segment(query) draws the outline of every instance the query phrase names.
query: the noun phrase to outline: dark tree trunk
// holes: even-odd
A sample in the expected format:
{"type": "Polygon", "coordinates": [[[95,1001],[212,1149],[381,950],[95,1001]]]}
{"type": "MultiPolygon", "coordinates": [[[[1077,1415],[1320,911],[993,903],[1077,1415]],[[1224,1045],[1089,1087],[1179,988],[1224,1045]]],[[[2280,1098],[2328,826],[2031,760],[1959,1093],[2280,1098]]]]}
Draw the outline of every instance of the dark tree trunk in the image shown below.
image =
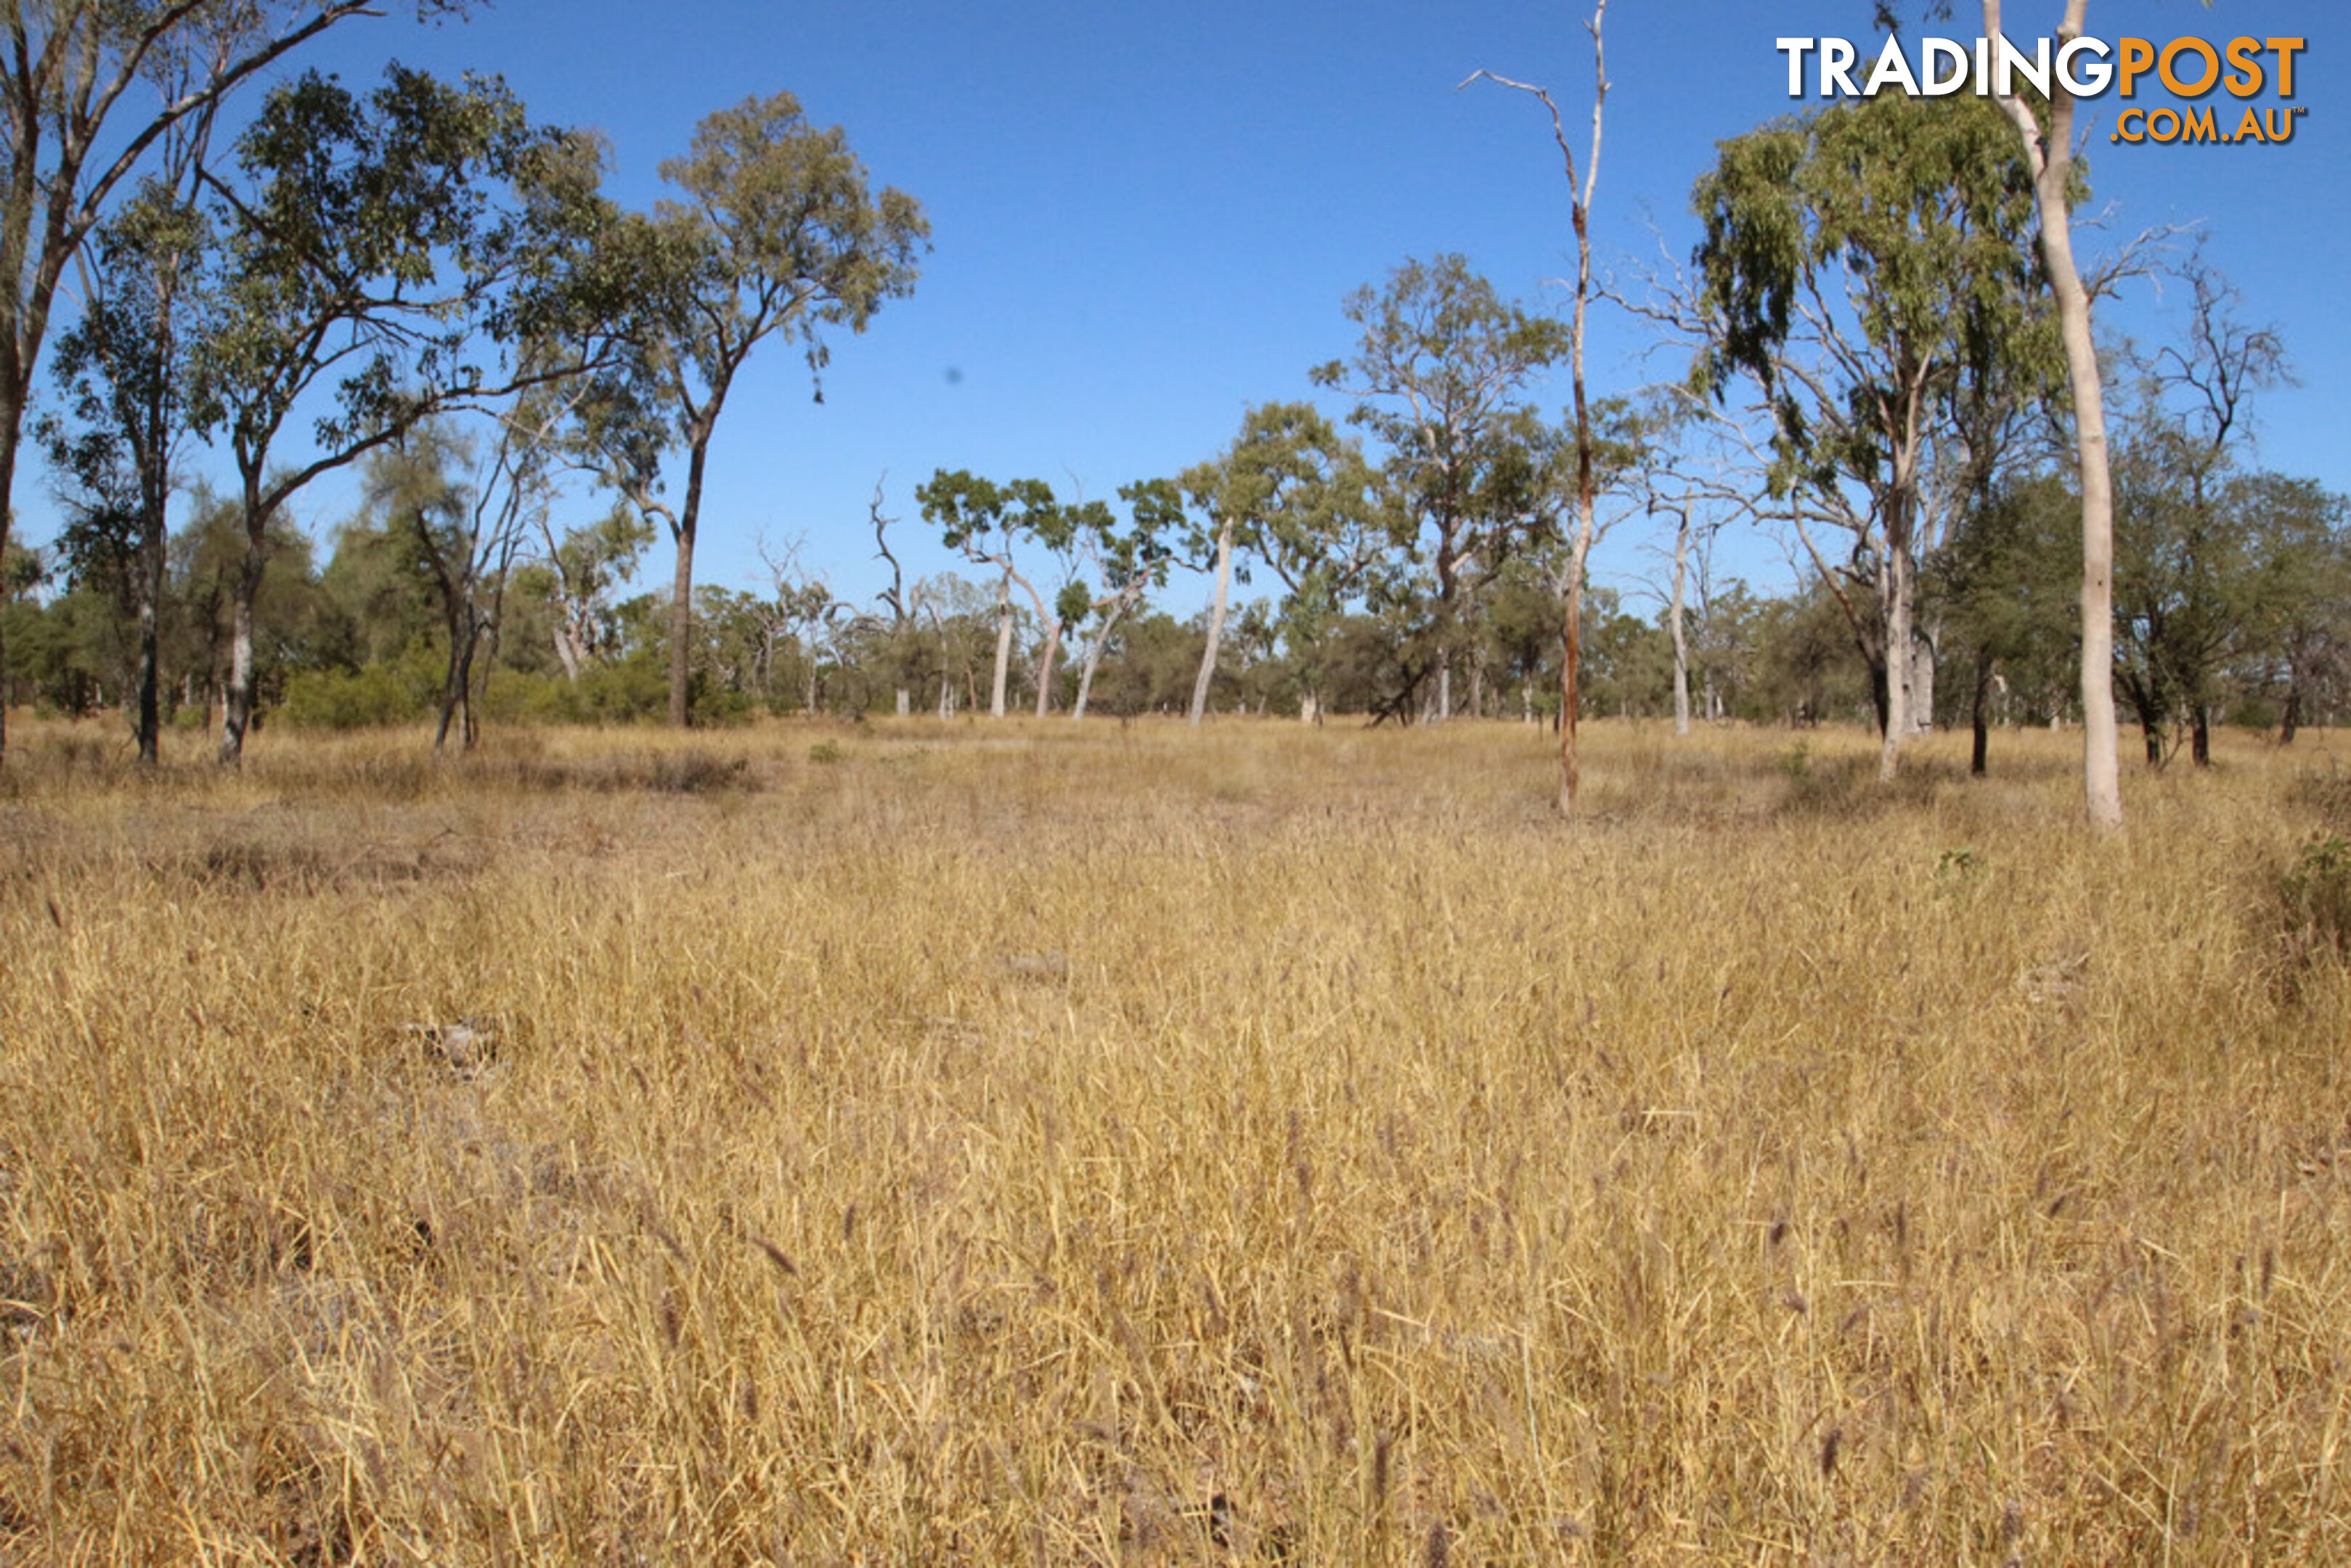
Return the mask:
{"type": "Polygon", "coordinates": [[[1970,775],[1982,778],[1988,771],[1989,700],[1994,664],[1991,659],[1979,657],[1971,704],[1971,728],[1972,734],[1970,775]]]}
{"type": "Polygon", "coordinates": [[[691,448],[686,495],[674,533],[676,548],[671,623],[671,653],[669,716],[672,727],[682,728],[688,725],[692,618],[692,565],[706,453],[706,435],[691,448]]]}

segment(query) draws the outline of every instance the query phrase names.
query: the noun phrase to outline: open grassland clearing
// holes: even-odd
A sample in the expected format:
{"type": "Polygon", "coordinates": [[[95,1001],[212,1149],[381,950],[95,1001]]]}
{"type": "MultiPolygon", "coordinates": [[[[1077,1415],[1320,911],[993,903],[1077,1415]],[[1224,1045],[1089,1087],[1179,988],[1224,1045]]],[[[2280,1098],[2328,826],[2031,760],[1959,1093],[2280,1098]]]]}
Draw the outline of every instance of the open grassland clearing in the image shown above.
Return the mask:
{"type": "Polygon", "coordinates": [[[436,769],[412,737],[267,740],[235,776],[191,761],[142,779],[82,729],[12,729],[0,828],[0,1561],[74,1562],[2329,1561],[2351,1554],[2351,988],[2311,884],[2314,836],[2351,834],[2339,737],[2227,741],[2216,768],[2128,778],[2128,838],[2099,845],[2079,830],[2077,736],[2001,737],[1988,781],[1963,778],[1964,739],[1929,740],[1886,791],[1865,736],[1588,727],[1586,822],[1551,820],[1553,755],[1535,731],[1063,723],[492,735],[485,756],[436,769]]]}

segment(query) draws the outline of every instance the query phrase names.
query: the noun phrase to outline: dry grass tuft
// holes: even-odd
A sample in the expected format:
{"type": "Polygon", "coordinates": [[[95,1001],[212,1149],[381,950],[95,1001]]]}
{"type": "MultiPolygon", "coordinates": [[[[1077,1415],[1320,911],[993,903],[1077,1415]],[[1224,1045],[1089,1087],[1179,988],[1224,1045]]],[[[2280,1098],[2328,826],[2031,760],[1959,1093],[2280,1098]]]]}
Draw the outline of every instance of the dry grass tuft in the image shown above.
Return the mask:
{"type": "Polygon", "coordinates": [[[2342,1435],[2351,1424],[2351,988],[2339,951],[2284,937],[2285,877],[2341,825],[2320,735],[2285,754],[2232,737],[2216,769],[2129,779],[2130,836],[2102,845],[2080,833],[2070,737],[2003,737],[1991,780],[1968,781],[1959,740],[1933,739],[1892,792],[1871,780],[1865,737],[1590,728],[1587,823],[1551,821],[1548,738],[1520,729],[904,723],[695,736],[496,735],[484,757],[435,768],[408,737],[266,740],[237,776],[184,758],[146,779],[76,730],[13,726],[0,824],[0,1562],[1787,1562],[2334,1561],[2351,1554],[2342,1435]]]}

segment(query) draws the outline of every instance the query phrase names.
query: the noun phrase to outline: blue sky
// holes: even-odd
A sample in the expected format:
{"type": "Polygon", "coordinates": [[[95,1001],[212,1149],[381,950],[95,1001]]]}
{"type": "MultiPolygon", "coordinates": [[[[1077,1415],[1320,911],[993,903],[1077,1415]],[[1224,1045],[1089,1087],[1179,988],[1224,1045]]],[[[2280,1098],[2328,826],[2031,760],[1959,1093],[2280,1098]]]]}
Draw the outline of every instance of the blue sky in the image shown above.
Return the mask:
{"type": "MultiPolygon", "coordinates": [[[[756,356],[714,443],[697,578],[749,586],[759,575],[757,543],[789,544],[844,597],[867,598],[882,580],[864,518],[877,479],[907,541],[923,532],[912,488],[939,466],[1042,478],[1095,497],[1215,455],[1253,402],[1311,395],[1307,368],[1352,350],[1342,298],[1410,257],[1461,250],[1507,294],[1562,308],[1573,246],[1559,158],[1538,106],[1521,94],[1455,85],[1479,67],[1552,86],[1583,146],[1592,76],[1585,0],[1200,0],[1178,8],[1043,2],[986,6],[923,0],[688,0],[669,5],[506,0],[463,23],[354,22],[304,58],[362,84],[390,57],[438,70],[501,72],[539,120],[600,128],[614,148],[613,193],[635,206],[662,194],[656,172],[709,110],[789,89],[816,122],[841,124],[875,180],[914,194],[932,219],[935,245],[914,296],[887,305],[862,337],[836,339],[821,406],[789,343],[756,356]]],[[[2351,491],[2339,368],[2351,354],[2341,272],[2351,238],[2351,111],[2339,84],[2338,8],[2294,0],[2092,0],[2089,28],[2099,37],[2305,37],[2294,101],[2308,108],[2291,146],[2227,148],[2109,144],[2119,99],[2092,108],[2092,180],[2118,236],[2155,225],[2199,223],[2253,319],[2278,323],[2302,382],[2261,402],[2262,460],[2351,491]]],[[[1604,267],[1691,247],[1687,195],[1717,142],[1791,109],[1780,35],[1869,36],[1870,0],[1614,0],[1606,21],[1611,90],[1594,225],[1604,267]]],[[[1604,394],[1670,372],[1638,324],[1603,310],[1595,318],[1591,381],[1604,394]]],[[[1620,583],[1652,569],[1629,529],[1606,543],[1594,570],[1620,583]]],[[[2164,308],[2142,287],[2104,319],[2148,337],[2160,332],[2164,308]]],[[[296,509],[321,532],[350,509],[350,486],[323,484],[296,509]]],[[[1785,572],[1773,548],[1757,542],[1727,548],[1724,566],[1767,580],[1785,572]]],[[[2061,0],[2008,0],[2012,37],[2055,25],[2061,0]]],[[[906,559],[920,572],[951,565],[943,550],[914,547],[906,559]]],[[[1183,616],[1203,591],[1180,582],[1163,602],[1183,616]]],[[[1943,33],[1971,37],[1976,9],[1966,3],[1943,33]]],[[[665,539],[641,580],[667,582],[665,539]]],[[[581,489],[567,504],[583,517],[601,503],[581,489]]],[[[1566,404],[1563,375],[1542,400],[1566,404]]]]}

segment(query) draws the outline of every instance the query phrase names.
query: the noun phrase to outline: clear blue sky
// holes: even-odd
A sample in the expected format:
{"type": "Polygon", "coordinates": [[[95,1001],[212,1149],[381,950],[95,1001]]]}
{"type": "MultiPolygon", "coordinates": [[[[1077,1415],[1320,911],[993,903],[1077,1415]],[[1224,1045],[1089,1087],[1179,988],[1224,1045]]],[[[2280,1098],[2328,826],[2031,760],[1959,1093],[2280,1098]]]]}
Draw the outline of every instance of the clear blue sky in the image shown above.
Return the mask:
{"type": "MultiPolygon", "coordinates": [[[[351,23],[305,58],[362,85],[388,57],[435,69],[501,72],[539,120],[600,128],[613,144],[615,195],[639,206],[662,194],[656,172],[708,110],[789,89],[816,122],[841,124],[875,180],[914,194],[932,219],[935,244],[914,297],[887,305],[863,337],[837,339],[820,407],[789,344],[756,357],[714,444],[697,578],[749,587],[760,573],[754,545],[806,538],[803,559],[845,597],[866,598],[882,580],[863,519],[877,478],[909,542],[922,531],[912,488],[938,466],[1042,478],[1097,497],[1214,455],[1252,402],[1310,395],[1306,369],[1353,348],[1341,298],[1409,257],[1461,250],[1507,294],[1562,305],[1573,246],[1559,158],[1538,105],[1521,94],[1455,85],[1479,67],[1552,86],[1582,147],[1590,98],[1589,0],[1203,0],[1176,7],[1041,0],[992,6],[903,0],[687,0],[670,5],[506,0],[461,24],[351,23]]],[[[2292,0],[2092,0],[2089,28],[2098,37],[2304,36],[2294,101],[2308,109],[2288,147],[2111,145],[2118,99],[2090,107],[2092,179],[2116,235],[2163,224],[2199,222],[2252,319],[2278,323],[2303,384],[2268,393],[2258,409],[2263,462],[2351,490],[2341,367],[2351,351],[2342,269],[2351,246],[2351,97],[2337,78],[2347,26],[2335,5],[2292,0]]],[[[1778,36],[1830,34],[1870,45],[1870,0],[1613,0],[1607,21],[1611,92],[1594,221],[1604,267],[1691,247],[1687,193],[1717,142],[1792,109],[1778,36]]],[[[1594,319],[1593,389],[1627,392],[1669,367],[1639,358],[1646,330],[1604,310],[1594,319]]],[[[350,509],[349,487],[323,485],[297,512],[321,531],[350,509]]],[[[2152,337],[2163,310],[2144,287],[2105,319],[2152,337]]],[[[1604,581],[1650,570],[1627,530],[1594,563],[1604,581]]],[[[2055,25],[2061,0],[2008,0],[2012,37],[2055,25]]],[[[1730,569],[1779,576],[1774,550],[1731,549],[1730,569]]],[[[1972,37],[1976,8],[1963,0],[1957,20],[1929,30],[1972,37]]],[[[917,571],[951,564],[935,546],[905,552],[917,571]]],[[[1165,607],[1189,615],[1201,591],[1180,582],[1165,607]]],[[[667,582],[667,541],[646,562],[646,584],[667,582]]]]}

